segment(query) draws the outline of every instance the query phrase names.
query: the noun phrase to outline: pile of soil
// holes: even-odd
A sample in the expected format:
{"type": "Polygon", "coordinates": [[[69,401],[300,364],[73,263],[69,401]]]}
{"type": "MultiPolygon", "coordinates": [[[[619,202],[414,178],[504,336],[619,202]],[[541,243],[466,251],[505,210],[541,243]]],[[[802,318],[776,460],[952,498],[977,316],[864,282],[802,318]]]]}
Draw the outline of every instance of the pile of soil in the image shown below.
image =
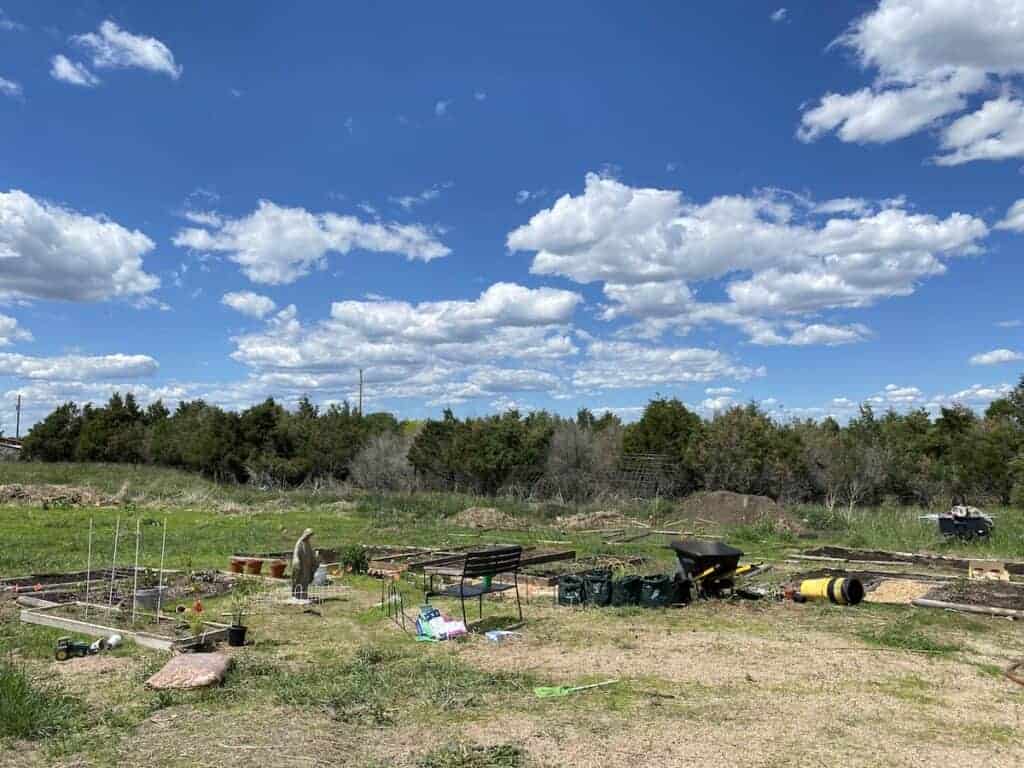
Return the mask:
{"type": "Polygon", "coordinates": [[[927,594],[927,598],[953,603],[992,607],[1016,610],[1024,610],[1024,585],[999,581],[975,581],[958,580],[937,587],[927,594]]]}
{"type": "Polygon", "coordinates": [[[90,488],[59,485],[37,485],[7,484],[0,486],[0,504],[21,503],[37,504],[45,507],[58,506],[91,506],[98,507],[115,505],[119,502],[113,497],[102,494],[90,488]]]}
{"type": "Polygon", "coordinates": [[[512,528],[516,527],[517,523],[513,517],[497,508],[489,507],[470,507],[458,513],[450,519],[453,523],[461,527],[477,529],[489,529],[512,528]]]}
{"type": "Polygon", "coordinates": [[[796,532],[799,527],[783,508],[773,500],[764,496],[741,494],[728,491],[705,491],[696,493],[686,498],[680,505],[679,512],[686,521],[724,526],[735,525],[751,525],[769,522],[781,528],[796,532]]]}
{"type": "Polygon", "coordinates": [[[637,522],[614,510],[602,510],[594,512],[580,513],[556,518],[556,524],[559,529],[566,530],[589,530],[630,527],[636,526],[637,522]]]}

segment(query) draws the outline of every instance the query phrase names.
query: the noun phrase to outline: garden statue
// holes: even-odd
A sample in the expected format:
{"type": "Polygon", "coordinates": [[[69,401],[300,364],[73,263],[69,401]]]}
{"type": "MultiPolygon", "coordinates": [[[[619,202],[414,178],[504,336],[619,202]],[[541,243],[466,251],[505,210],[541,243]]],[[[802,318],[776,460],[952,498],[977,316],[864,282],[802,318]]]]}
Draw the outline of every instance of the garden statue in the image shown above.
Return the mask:
{"type": "Polygon", "coordinates": [[[318,560],[310,541],[314,531],[307,528],[296,543],[294,550],[292,564],[292,596],[299,599],[308,599],[308,588],[313,579],[318,560]]]}

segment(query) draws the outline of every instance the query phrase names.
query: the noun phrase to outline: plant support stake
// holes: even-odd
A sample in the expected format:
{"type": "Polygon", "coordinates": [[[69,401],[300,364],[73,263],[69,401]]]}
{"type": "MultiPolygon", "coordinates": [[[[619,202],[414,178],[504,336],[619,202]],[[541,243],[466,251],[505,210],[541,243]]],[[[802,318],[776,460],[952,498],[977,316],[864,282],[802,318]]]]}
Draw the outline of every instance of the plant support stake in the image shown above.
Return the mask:
{"type": "Polygon", "coordinates": [[[108,612],[112,607],[116,569],[117,552],[119,536],[120,520],[119,515],[116,520],[116,525],[112,559],[110,578],[110,585],[108,603],[108,612]]]}
{"type": "Polygon", "coordinates": [[[134,625],[136,618],[136,609],[138,585],[138,569],[141,537],[140,518],[137,518],[136,531],[136,543],[133,576],[132,618],[132,624],[134,625]]]}
{"type": "Polygon", "coordinates": [[[163,531],[160,562],[159,571],[159,578],[157,600],[157,623],[158,627],[161,618],[163,575],[165,557],[167,522],[166,516],[163,525],[163,531]]]}
{"type": "Polygon", "coordinates": [[[90,518],[88,541],[87,568],[86,588],[85,599],[86,606],[85,611],[86,618],[88,617],[89,607],[88,607],[91,602],[90,598],[91,578],[91,563],[93,536],[93,518],[90,518]]]}

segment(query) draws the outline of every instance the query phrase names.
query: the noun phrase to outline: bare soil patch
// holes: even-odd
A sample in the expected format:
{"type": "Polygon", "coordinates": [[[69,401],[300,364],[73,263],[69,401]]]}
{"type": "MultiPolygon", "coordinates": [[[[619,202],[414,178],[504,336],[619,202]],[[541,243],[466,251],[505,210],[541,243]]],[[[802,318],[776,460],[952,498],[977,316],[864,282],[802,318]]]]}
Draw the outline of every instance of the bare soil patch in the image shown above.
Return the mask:
{"type": "Polygon", "coordinates": [[[516,528],[517,522],[513,517],[499,509],[491,507],[470,507],[458,513],[451,518],[452,522],[461,527],[477,529],[489,529],[516,528]]]}
{"type": "Polygon", "coordinates": [[[992,581],[968,581],[960,580],[938,586],[928,593],[927,598],[954,603],[994,607],[1015,610],[1024,610],[1024,586],[1010,582],[992,581]]]}
{"type": "Polygon", "coordinates": [[[680,504],[679,511],[686,520],[696,523],[708,523],[722,526],[741,525],[754,525],[768,522],[785,530],[797,531],[799,527],[784,508],[768,497],[735,493],[728,491],[707,491],[696,493],[688,497],[680,504]]]}
{"type": "MultiPolygon", "coordinates": [[[[967,571],[970,561],[967,559],[923,553],[910,553],[863,549],[853,549],[836,546],[823,546],[802,552],[803,555],[858,562],[895,563],[904,563],[967,571]]],[[[1006,570],[1011,574],[1024,575],[1024,563],[1016,562],[1006,562],[1006,570]]]]}
{"type": "Polygon", "coordinates": [[[602,510],[593,512],[585,512],[556,518],[556,524],[559,529],[570,531],[578,531],[628,527],[637,525],[637,521],[631,519],[616,510],[602,510]]]}

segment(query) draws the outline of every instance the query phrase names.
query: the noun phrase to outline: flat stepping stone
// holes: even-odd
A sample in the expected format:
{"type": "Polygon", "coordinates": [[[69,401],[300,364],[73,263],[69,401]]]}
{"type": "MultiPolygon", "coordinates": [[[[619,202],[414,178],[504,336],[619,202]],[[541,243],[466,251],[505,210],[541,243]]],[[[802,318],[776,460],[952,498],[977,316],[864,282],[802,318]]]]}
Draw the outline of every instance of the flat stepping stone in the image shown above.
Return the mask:
{"type": "Polygon", "coordinates": [[[168,689],[195,689],[221,683],[231,663],[231,656],[214,651],[213,653],[194,653],[175,655],[157,672],[145,682],[148,687],[159,690],[168,689]]]}

